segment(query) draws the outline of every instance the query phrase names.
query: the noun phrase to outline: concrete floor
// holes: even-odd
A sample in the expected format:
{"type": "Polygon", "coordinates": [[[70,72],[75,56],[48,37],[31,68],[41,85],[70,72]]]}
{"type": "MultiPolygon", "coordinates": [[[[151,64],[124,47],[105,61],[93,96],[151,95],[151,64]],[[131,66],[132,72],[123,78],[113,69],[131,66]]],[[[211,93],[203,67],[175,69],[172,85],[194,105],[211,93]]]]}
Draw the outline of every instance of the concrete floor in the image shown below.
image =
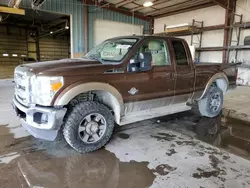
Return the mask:
{"type": "Polygon", "coordinates": [[[28,135],[20,125],[11,108],[11,101],[13,93],[13,82],[4,80],[0,82],[0,187],[8,188],[19,187],[71,187],[98,188],[102,187],[113,188],[137,188],[152,187],[156,188],[163,187],[185,187],[196,188],[207,187],[211,188],[228,187],[236,188],[241,187],[250,187],[250,161],[203,142],[195,139],[195,133],[191,130],[195,124],[193,116],[185,116],[177,119],[161,118],[161,121],[153,120],[144,121],[119,128],[105,148],[93,153],[81,155],[77,153],[68,146],[63,139],[55,142],[49,142],[36,139],[28,135]]]}
{"type": "Polygon", "coordinates": [[[225,97],[225,100],[223,114],[226,116],[240,120],[247,122],[250,122],[250,95],[249,97],[250,91],[250,87],[244,86],[238,86],[237,89],[227,93],[225,97]]]}

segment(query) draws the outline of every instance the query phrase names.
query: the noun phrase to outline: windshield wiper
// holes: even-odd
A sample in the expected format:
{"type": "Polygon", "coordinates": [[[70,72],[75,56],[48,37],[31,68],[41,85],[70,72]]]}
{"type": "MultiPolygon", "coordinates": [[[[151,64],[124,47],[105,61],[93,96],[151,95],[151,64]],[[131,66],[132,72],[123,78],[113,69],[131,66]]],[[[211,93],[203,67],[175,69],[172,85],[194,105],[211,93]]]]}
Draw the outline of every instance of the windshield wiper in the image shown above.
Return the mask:
{"type": "Polygon", "coordinates": [[[87,58],[93,59],[99,61],[100,61],[100,58],[99,58],[95,56],[88,56],[87,58]]]}

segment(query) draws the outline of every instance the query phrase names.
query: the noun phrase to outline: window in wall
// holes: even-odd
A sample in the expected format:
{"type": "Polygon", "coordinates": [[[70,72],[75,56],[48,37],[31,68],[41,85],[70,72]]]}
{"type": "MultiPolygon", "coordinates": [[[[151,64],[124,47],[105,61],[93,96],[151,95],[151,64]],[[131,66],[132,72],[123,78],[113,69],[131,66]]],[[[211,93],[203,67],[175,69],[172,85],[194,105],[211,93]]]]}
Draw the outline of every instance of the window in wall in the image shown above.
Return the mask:
{"type": "Polygon", "coordinates": [[[188,65],[188,62],[185,48],[182,42],[181,41],[173,40],[172,43],[174,49],[176,61],[177,65],[188,65]]]}

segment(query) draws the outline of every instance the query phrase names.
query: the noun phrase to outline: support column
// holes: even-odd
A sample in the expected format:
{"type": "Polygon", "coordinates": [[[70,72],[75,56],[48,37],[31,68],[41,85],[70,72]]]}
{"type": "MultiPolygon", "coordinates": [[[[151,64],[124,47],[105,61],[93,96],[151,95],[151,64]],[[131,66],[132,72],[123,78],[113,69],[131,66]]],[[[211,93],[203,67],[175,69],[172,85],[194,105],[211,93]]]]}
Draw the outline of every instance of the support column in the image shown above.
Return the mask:
{"type": "MultiPolygon", "coordinates": [[[[236,0],[228,0],[228,2],[225,15],[225,22],[224,35],[224,39],[223,46],[226,47],[230,46],[231,45],[232,33],[233,29],[231,27],[234,21],[234,17],[236,6],[236,0]]],[[[223,56],[222,63],[228,63],[228,60],[229,52],[227,48],[223,49],[223,56]]]]}
{"type": "Polygon", "coordinates": [[[154,34],[154,18],[151,18],[149,22],[149,30],[151,35],[154,34]]]}
{"type": "Polygon", "coordinates": [[[86,54],[88,51],[88,6],[85,6],[84,4],[84,53],[86,54]]]}

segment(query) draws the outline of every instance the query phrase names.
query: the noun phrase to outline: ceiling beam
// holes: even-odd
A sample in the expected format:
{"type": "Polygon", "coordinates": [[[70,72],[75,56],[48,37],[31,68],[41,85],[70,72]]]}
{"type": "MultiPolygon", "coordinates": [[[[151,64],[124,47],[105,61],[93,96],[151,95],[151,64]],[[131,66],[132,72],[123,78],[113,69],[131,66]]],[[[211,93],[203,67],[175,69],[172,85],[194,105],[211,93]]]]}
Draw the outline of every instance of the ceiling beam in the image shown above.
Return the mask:
{"type": "Polygon", "coordinates": [[[213,0],[213,2],[220,6],[224,8],[227,8],[228,0],[213,0]]]}
{"type": "Polygon", "coordinates": [[[212,2],[204,4],[201,5],[198,5],[186,8],[181,9],[174,11],[172,11],[164,13],[154,16],[154,18],[158,18],[170,16],[183,13],[186,12],[187,12],[199,9],[210,7],[216,5],[212,2]]]}
{"type": "Polygon", "coordinates": [[[99,7],[104,9],[109,10],[123,14],[129,16],[133,16],[140,19],[147,21],[148,21],[152,18],[150,16],[146,16],[142,14],[138,13],[132,12],[123,8],[117,8],[114,4],[103,1],[99,3],[96,3],[96,1],[90,0],[83,0],[82,2],[85,4],[90,5],[94,5],[98,9],[99,7]]]}
{"type": "Polygon", "coordinates": [[[125,5],[134,1],[135,0],[124,0],[120,2],[115,4],[115,8],[116,6],[117,8],[123,5],[125,5]]]}
{"type": "Polygon", "coordinates": [[[202,0],[197,0],[189,1],[189,0],[181,3],[175,4],[174,5],[165,7],[160,10],[156,11],[153,11],[146,14],[147,15],[157,15],[163,13],[175,11],[177,11],[181,9],[189,8],[190,7],[199,5],[211,2],[210,0],[200,1],[202,0]]]}
{"type": "Polygon", "coordinates": [[[16,14],[21,15],[25,15],[25,10],[24,9],[12,8],[8,7],[0,6],[0,12],[5,13],[16,14]]]}

